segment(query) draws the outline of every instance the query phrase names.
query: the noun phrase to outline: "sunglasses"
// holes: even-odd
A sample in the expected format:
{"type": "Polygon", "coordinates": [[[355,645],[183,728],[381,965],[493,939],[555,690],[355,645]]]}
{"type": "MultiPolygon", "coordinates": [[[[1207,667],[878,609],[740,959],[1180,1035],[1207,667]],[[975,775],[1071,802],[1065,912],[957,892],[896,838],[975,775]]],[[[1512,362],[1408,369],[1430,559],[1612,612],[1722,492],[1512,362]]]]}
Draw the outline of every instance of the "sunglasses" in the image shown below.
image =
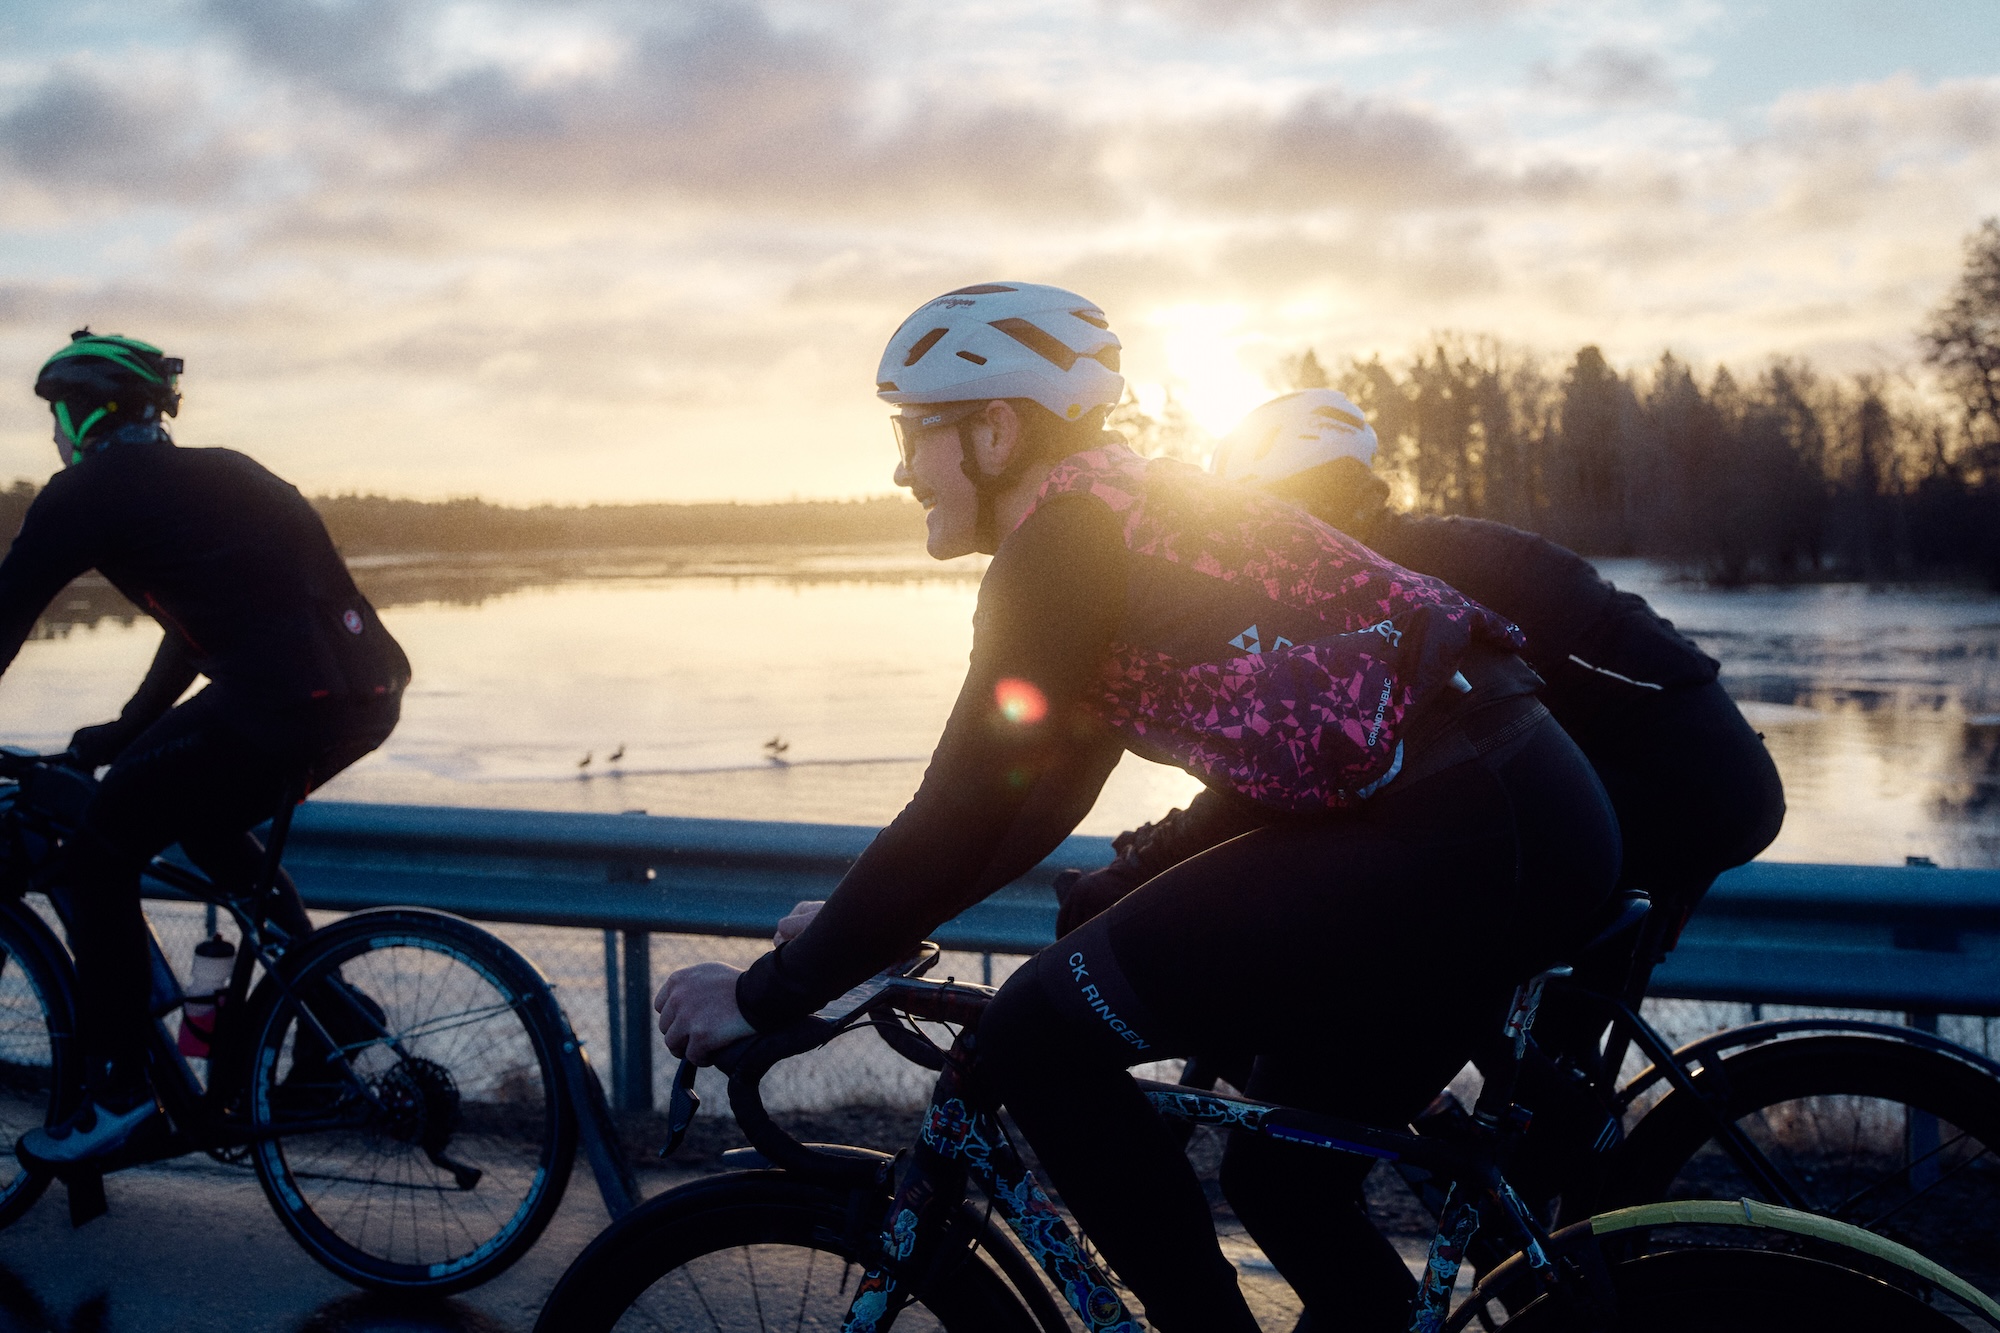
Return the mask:
{"type": "Polygon", "coordinates": [[[961,404],[940,409],[928,409],[920,407],[915,411],[891,416],[891,422],[902,463],[907,468],[914,466],[914,457],[918,440],[923,432],[943,426],[957,425],[985,409],[986,401],[975,403],[961,404]]]}

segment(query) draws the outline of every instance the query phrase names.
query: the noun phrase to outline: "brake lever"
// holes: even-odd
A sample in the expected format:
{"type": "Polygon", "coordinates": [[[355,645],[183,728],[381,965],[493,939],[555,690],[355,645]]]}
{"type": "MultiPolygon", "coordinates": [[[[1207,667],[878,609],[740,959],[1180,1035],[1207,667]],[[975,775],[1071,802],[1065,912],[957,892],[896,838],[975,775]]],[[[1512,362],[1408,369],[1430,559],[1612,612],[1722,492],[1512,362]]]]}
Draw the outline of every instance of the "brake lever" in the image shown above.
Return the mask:
{"type": "MultiPolygon", "coordinates": [[[[671,1156],[683,1143],[701,1103],[701,1099],[695,1089],[698,1067],[693,1060],[683,1059],[678,1066],[670,1091],[667,1117],[668,1141],[658,1152],[658,1157],[664,1159],[671,1156]]],[[[755,1035],[737,1040],[716,1053],[710,1062],[725,1073],[732,1073],[757,1039],[755,1035]]]]}
{"type": "Polygon", "coordinates": [[[682,1059],[671,1086],[667,1116],[668,1142],[658,1150],[658,1158],[669,1158],[682,1144],[702,1101],[694,1088],[698,1067],[690,1060],[682,1059]]]}

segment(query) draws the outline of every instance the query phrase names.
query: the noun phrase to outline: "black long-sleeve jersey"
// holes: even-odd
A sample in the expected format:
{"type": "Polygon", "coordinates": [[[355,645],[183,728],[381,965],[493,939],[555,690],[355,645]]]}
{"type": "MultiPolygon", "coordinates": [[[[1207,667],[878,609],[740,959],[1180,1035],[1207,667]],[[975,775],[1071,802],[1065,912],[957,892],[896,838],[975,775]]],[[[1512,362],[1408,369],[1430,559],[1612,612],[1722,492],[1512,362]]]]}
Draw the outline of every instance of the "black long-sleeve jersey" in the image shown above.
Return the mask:
{"type": "Polygon", "coordinates": [[[55,475],[31,506],[0,570],[0,672],[12,663],[42,610],[74,577],[94,568],[165,629],[165,641],[124,720],[141,724],[166,711],[197,674],[205,675],[242,709],[278,713],[323,700],[361,700],[400,691],[411,676],[408,660],[351,579],[321,520],[298,490],[243,454],[224,449],[184,449],[162,441],[114,445],[55,475]]]}

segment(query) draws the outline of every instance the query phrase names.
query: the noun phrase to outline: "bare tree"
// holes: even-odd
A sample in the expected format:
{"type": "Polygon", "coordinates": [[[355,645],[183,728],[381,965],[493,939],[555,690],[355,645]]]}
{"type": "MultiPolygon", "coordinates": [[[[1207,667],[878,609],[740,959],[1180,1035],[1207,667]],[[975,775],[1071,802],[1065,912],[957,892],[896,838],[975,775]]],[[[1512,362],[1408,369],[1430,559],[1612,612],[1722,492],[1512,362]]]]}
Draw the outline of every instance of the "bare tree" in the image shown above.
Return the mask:
{"type": "Polygon", "coordinates": [[[1979,443],[2000,444],[2000,218],[1989,218],[1965,241],[1966,265],[1950,295],[1931,315],[1919,335],[1927,361],[1941,369],[1964,400],[1969,431],[1979,443]]]}
{"type": "Polygon", "coordinates": [[[1311,347],[1298,354],[1282,358],[1274,377],[1279,388],[1285,391],[1296,391],[1334,387],[1333,383],[1311,347]]]}

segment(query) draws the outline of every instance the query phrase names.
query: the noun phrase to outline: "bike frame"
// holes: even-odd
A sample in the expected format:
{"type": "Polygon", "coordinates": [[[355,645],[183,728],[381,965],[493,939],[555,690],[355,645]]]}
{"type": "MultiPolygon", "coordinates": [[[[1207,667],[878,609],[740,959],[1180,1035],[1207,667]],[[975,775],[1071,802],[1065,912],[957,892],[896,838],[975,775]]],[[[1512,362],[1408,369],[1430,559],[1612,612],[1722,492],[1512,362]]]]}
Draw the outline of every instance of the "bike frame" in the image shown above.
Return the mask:
{"type": "MultiPolygon", "coordinates": [[[[812,1173],[827,1170],[851,1183],[875,1166],[794,1144],[770,1126],[754,1086],[771,1064],[857,1026],[875,1025],[898,1051],[941,1071],[916,1144],[897,1182],[870,1259],[842,1325],[843,1333],[881,1333],[930,1280],[967,1256],[978,1238],[962,1207],[967,1183],[976,1183],[1026,1251],[1091,1333],[1143,1333],[1116,1289],[1030,1173],[995,1116],[974,1094],[969,1076],[979,1016],[992,992],[987,987],[895,978],[851,1014],[736,1062],[729,1089],[739,1123],[768,1160],[812,1173]],[[904,1016],[961,1028],[941,1062],[914,1052],[909,1043],[929,1041],[900,1026],[904,1016]]],[[[1339,1117],[1144,1080],[1138,1084],[1158,1114],[1172,1120],[1227,1128],[1307,1150],[1333,1151],[1417,1167],[1451,1183],[1452,1189],[1431,1246],[1411,1326],[1413,1333],[1433,1333],[1442,1326],[1469,1241],[1486,1213],[1507,1228],[1539,1286],[1563,1299],[1590,1304],[1581,1280],[1552,1258],[1548,1234],[1502,1176],[1501,1164],[1527,1117],[1510,1103],[1512,1078],[1501,1078],[1481,1104],[1475,1131],[1462,1142],[1383,1128],[1339,1117]]],[[[1521,1052],[1545,974],[1519,988],[1506,1031],[1521,1052]]],[[[671,1152],[694,1112],[691,1065],[683,1064],[670,1112],[671,1152]]]]}

